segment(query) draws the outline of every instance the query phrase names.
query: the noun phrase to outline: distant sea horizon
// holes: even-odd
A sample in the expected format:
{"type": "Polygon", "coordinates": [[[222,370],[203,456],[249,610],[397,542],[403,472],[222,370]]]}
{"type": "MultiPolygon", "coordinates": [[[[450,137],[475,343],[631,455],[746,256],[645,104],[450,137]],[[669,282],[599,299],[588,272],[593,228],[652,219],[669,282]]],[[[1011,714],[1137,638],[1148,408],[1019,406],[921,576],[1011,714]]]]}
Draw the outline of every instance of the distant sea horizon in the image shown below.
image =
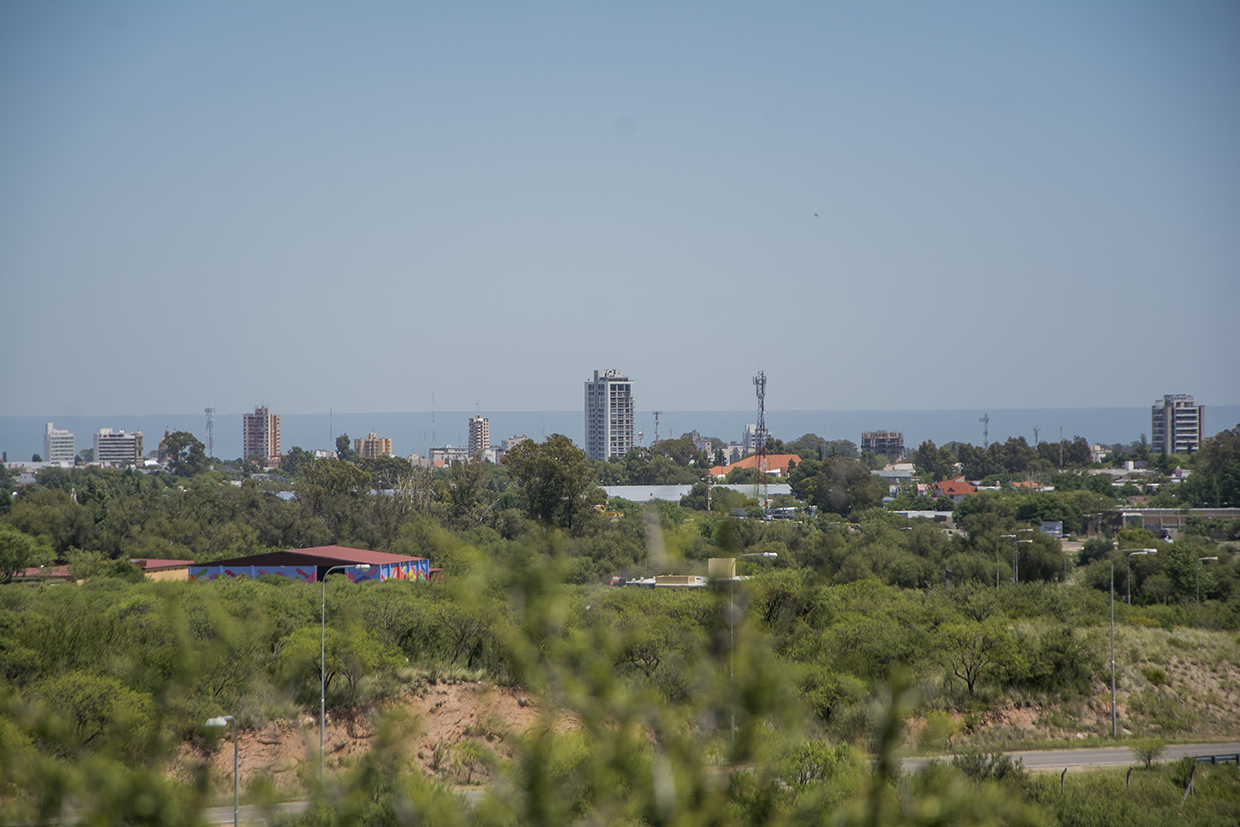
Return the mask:
{"type": "MultiPolygon", "coordinates": [[[[1039,441],[1057,442],[1061,431],[1067,441],[1082,435],[1092,444],[1130,443],[1150,434],[1150,407],[1112,407],[1104,408],[1050,408],[926,410],[767,410],[767,431],[786,442],[811,432],[827,440],[848,439],[860,446],[862,431],[903,432],[906,449],[912,452],[922,441],[984,443],[982,417],[989,413],[988,438],[991,442],[1022,436],[1032,445],[1036,425],[1039,441]]],[[[393,440],[393,454],[426,456],[430,448],[468,443],[468,421],[476,411],[281,414],[281,446],[285,452],[295,445],[307,450],[334,448],[334,439],[347,432],[350,440],[373,433],[393,440]]],[[[145,452],[155,450],[165,429],[187,431],[206,443],[206,414],[0,416],[0,449],[12,461],[28,461],[34,453],[42,454],[46,422],[75,434],[76,450],[93,447],[93,435],[104,427],[130,432],[143,431],[145,452]]],[[[489,419],[490,441],[496,445],[513,436],[525,435],[539,441],[558,432],[582,446],[584,437],[583,410],[480,412],[489,419]]],[[[675,438],[692,431],[729,442],[740,441],[744,425],[756,422],[756,409],[735,411],[663,411],[659,418],[659,438],[675,438]]],[[[242,413],[215,414],[215,456],[233,460],[241,454],[242,413]]],[[[1240,405],[1205,406],[1206,435],[1211,436],[1240,423],[1240,405]]],[[[636,412],[641,444],[652,445],[656,434],[653,412],[636,412]]]]}

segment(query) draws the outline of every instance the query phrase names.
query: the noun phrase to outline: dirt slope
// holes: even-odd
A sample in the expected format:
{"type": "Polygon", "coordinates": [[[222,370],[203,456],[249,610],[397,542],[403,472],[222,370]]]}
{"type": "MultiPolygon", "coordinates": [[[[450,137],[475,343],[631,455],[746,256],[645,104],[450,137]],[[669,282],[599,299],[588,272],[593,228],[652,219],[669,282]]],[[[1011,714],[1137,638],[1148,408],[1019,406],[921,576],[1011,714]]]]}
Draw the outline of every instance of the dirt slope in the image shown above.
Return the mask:
{"type": "MultiPolygon", "coordinates": [[[[406,749],[411,761],[430,775],[461,783],[477,783],[485,772],[477,756],[487,750],[506,757],[505,733],[525,731],[540,715],[537,704],[518,689],[462,681],[431,684],[420,683],[384,706],[384,711],[406,712],[416,723],[406,749]]],[[[240,731],[240,782],[245,789],[261,776],[280,790],[301,787],[303,774],[310,775],[317,771],[319,729],[317,717],[304,716],[295,722],[271,722],[260,729],[240,731]]],[[[374,716],[352,709],[328,710],[324,742],[328,772],[346,765],[369,750],[376,729],[374,716]]],[[[212,754],[201,744],[184,744],[173,774],[187,777],[206,760],[214,787],[231,786],[233,754],[230,744],[224,743],[212,754]]],[[[572,726],[571,721],[560,721],[562,726],[572,726]]]]}

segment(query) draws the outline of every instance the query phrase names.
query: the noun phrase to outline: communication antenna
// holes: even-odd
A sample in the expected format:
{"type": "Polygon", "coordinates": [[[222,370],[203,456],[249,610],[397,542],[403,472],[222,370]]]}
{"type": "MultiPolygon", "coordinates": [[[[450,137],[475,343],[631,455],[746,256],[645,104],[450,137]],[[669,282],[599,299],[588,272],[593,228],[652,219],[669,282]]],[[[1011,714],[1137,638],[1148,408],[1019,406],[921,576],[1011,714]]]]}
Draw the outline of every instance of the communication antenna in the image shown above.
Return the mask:
{"type": "Polygon", "coordinates": [[[979,422],[982,422],[984,426],[983,432],[984,438],[984,450],[988,450],[988,428],[989,416],[987,412],[982,418],[979,418],[979,422]]]}
{"type": "Polygon", "coordinates": [[[216,408],[208,407],[204,409],[206,417],[206,453],[209,458],[215,457],[215,449],[214,445],[215,439],[214,416],[216,408]]]}
{"type": "Polygon", "coordinates": [[[1037,446],[1039,441],[1039,437],[1038,437],[1040,429],[1036,424],[1033,428],[1035,439],[1035,449],[1037,446]]]}
{"type": "Polygon", "coordinates": [[[768,467],[766,446],[767,440],[765,421],[765,410],[764,406],[766,383],[765,371],[760,371],[753,381],[758,401],[757,440],[757,455],[755,466],[760,475],[761,495],[760,505],[765,510],[767,506],[767,473],[768,467]]]}
{"type": "Polygon", "coordinates": [[[1061,470],[1063,467],[1063,429],[1061,425],[1059,428],[1059,455],[1059,466],[1061,470]]]}
{"type": "Polygon", "coordinates": [[[655,420],[655,430],[654,439],[651,445],[656,445],[660,442],[659,435],[659,418],[663,411],[654,411],[653,413],[655,420]]]}
{"type": "Polygon", "coordinates": [[[432,439],[431,438],[432,447],[436,447],[435,420],[435,395],[432,391],[432,439]]]}

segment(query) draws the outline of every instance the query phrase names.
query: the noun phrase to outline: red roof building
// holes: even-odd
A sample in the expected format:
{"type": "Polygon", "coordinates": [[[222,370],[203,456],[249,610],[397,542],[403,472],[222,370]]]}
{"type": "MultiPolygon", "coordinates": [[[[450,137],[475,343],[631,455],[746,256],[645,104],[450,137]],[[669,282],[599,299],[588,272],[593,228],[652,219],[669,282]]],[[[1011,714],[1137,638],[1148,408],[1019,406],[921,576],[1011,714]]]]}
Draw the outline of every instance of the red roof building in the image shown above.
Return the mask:
{"type": "Polygon", "coordinates": [[[281,551],[192,565],[190,571],[190,580],[213,580],[219,577],[257,577],[264,574],[301,579],[307,582],[320,582],[333,568],[341,568],[353,582],[373,580],[379,581],[392,579],[424,580],[430,577],[429,561],[425,558],[406,556],[338,546],[325,546],[281,551]]]}
{"type": "Polygon", "coordinates": [[[977,491],[977,487],[966,481],[963,476],[936,483],[936,497],[950,497],[954,503],[958,504],[964,497],[977,491]]]}
{"type": "MultiPolygon", "coordinates": [[[[794,454],[771,454],[766,456],[766,468],[768,474],[787,477],[792,467],[801,462],[801,456],[794,454]]],[[[732,470],[738,468],[755,468],[758,460],[758,455],[752,455],[735,463],[725,466],[716,466],[711,469],[712,476],[719,477],[724,477],[732,470]]]]}

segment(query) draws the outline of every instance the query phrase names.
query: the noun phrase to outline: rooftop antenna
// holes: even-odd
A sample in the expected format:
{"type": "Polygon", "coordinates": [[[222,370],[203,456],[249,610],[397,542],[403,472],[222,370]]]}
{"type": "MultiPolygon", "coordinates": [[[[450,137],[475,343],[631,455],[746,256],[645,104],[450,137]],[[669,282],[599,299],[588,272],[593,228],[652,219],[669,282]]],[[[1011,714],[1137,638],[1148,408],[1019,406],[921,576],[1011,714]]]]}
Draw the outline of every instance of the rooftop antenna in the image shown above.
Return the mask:
{"type": "Polygon", "coordinates": [[[655,428],[654,439],[651,445],[657,445],[660,440],[659,437],[659,418],[663,411],[652,411],[655,419],[655,428]]]}
{"type": "Polygon", "coordinates": [[[768,468],[766,445],[766,435],[764,407],[766,379],[764,371],[759,371],[753,381],[758,399],[757,444],[757,458],[754,466],[760,474],[761,496],[760,505],[764,510],[767,506],[767,481],[766,476],[768,468]]]}
{"type": "Polygon", "coordinates": [[[979,422],[982,422],[984,426],[983,432],[984,438],[984,450],[988,450],[988,428],[989,416],[987,412],[982,418],[979,418],[979,422]]]}
{"type": "Polygon", "coordinates": [[[206,452],[208,457],[212,459],[215,455],[215,435],[214,420],[215,408],[211,407],[204,408],[206,419],[206,452]]]}

